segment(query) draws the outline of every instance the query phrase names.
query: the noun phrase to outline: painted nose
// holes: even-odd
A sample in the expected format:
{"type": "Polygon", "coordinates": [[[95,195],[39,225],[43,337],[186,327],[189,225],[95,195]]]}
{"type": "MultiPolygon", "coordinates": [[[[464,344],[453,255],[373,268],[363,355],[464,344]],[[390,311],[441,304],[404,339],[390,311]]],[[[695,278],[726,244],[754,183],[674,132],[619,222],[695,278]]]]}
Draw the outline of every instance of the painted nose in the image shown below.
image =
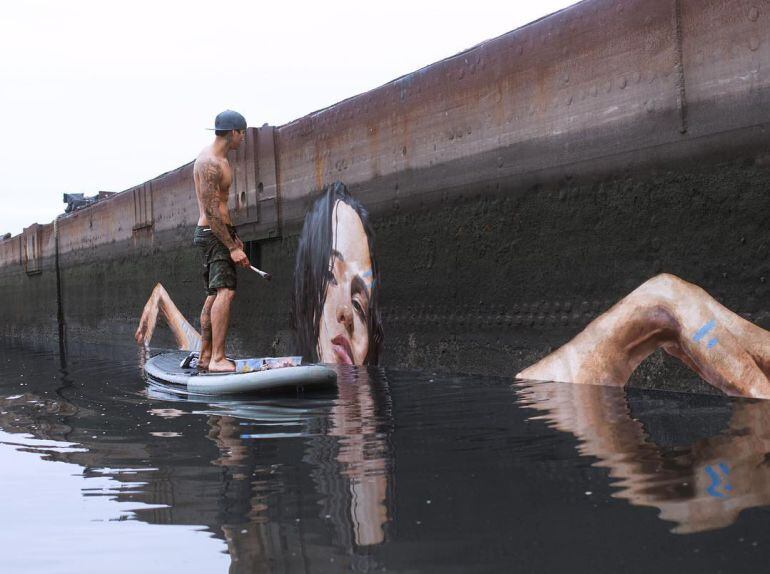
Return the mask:
{"type": "Polygon", "coordinates": [[[337,307],[337,311],[336,316],[338,322],[344,324],[345,328],[349,331],[352,329],[353,323],[353,314],[352,310],[350,306],[346,304],[342,304],[337,307]]]}

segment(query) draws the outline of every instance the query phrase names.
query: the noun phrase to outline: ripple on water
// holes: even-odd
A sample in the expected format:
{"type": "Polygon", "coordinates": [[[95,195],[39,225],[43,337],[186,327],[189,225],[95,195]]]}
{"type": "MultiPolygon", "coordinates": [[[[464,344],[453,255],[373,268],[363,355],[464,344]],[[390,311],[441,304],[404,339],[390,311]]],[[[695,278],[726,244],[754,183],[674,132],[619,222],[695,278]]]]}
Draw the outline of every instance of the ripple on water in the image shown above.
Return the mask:
{"type": "MultiPolygon", "coordinates": [[[[135,351],[83,354],[61,361],[57,354],[0,347],[0,452],[7,495],[26,524],[18,528],[33,540],[42,533],[51,540],[38,554],[93,565],[86,556],[94,538],[109,538],[108,550],[138,571],[168,571],[174,564],[189,571],[267,571],[281,563],[286,570],[421,571],[506,570],[513,562],[524,571],[558,571],[601,554],[603,568],[614,571],[631,564],[667,570],[669,556],[696,556],[704,569],[728,553],[733,570],[750,570],[769,559],[761,545],[744,550],[765,526],[763,513],[740,513],[745,509],[767,506],[770,499],[768,402],[551,383],[514,382],[509,379],[341,367],[337,387],[328,391],[227,398],[181,396],[142,381],[135,351]],[[78,505],[91,504],[85,515],[78,505]]],[[[49,571],[23,539],[15,539],[28,571],[49,571]]]]}

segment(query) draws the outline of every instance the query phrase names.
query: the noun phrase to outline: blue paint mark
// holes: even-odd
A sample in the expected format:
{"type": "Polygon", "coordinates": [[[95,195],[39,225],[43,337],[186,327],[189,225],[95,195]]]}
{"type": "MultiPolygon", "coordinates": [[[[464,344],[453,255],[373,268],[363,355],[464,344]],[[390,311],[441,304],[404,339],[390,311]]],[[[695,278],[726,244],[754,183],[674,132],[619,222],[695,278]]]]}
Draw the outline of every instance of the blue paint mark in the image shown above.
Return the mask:
{"type": "Polygon", "coordinates": [[[367,271],[362,273],[359,275],[363,278],[368,277],[372,275],[372,271],[370,270],[367,271]]]}
{"type": "Polygon", "coordinates": [[[718,343],[718,339],[717,338],[713,338],[708,342],[707,347],[707,349],[711,349],[712,348],[718,343]]]}
{"type": "Polygon", "coordinates": [[[698,342],[706,336],[715,326],[715,321],[711,320],[708,322],[695,333],[694,338],[693,336],[694,341],[698,342]]]}
{"type": "Polygon", "coordinates": [[[705,471],[711,480],[711,484],[707,489],[707,493],[711,496],[717,498],[723,498],[727,495],[717,489],[723,485],[723,489],[726,493],[732,491],[732,488],[727,479],[729,472],[729,467],[723,463],[718,463],[717,466],[723,476],[722,478],[712,465],[705,467],[705,471]]]}
{"type": "Polygon", "coordinates": [[[723,498],[725,495],[718,491],[717,489],[721,483],[721,479],[711,465],[705,467],[705,470],[711,480],[711,485],[707,489],[707,493],[711,496],[717,498],[723,498]]]}

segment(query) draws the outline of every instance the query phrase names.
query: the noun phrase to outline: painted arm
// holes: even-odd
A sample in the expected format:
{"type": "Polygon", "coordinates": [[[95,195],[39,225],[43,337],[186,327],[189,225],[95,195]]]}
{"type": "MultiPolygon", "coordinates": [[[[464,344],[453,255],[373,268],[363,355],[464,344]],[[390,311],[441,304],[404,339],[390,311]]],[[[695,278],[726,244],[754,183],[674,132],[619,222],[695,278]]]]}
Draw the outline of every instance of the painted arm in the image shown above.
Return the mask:
{"type": "Polygon", "coordinates": [[[745,320],[720,304],[701,288],[668,274],[662,274],[646,282],[588,325],[582,332],[558,350],[518,374],[521,378],[581,383],[624,385],[637,366],[656,349],[661,348],[682,361],[708,383],[731,395],[770,398],[770,383],[767,375],[770,370],[770,333],[745,320]]]}
{"type": "Polygon", "coordinates": [[[187,321],[173,302],[163,286],[159,282],[154,288],[143,310],[138,328],[135,333],[135,339],[139,345],[149,346],[156,326],[159,311],[163,314],[174,336],[180,350],[199,350],[201,345],[201,336],[187,321]]]}

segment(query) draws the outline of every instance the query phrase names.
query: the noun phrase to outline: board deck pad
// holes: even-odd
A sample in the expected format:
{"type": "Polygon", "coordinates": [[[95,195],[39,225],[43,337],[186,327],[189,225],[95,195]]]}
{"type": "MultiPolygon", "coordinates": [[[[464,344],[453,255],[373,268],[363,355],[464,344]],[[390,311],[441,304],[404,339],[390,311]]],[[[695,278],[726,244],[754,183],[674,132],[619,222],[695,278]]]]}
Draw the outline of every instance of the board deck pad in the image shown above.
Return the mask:
{"type": "MultiPolygon", "coordinates": [[[[283,357],[274,357],[254,358],[238,359],[226,358],[235,364],[235,369],[234,373],[211,373],[198,370],[198,375],[211,375],[226,374],[247,373],[257,371],[262,371],[276,368],[301,366],[302,360],[302,356],[287,356],[283,357]]],[[[195,351],[186,355],[179,364],[180,369],[197,369],[197,363],[199,359],[199,353],[195,351]]]]}
{"type": "Polygon", "coordinates": [[[286,357],[276,357],[258,358],[238,359],[234,360],[236,373],[244,373],[267,370],[277,368],[296,367],[301,365],[301,356],[288,356],[286,357]]]}
{"type": "Polygon", "coordinates": [[[236,373],[211,373],[199,372],[194,361],[189,361],[190,355],[187,351],[173,351],[159,354],[147,360],[144,369],[149,378],[162,382],[184,387],[187,392],[202,394],[229,394],[279,388],[321,386],[333,384],[336,380],[336,372],[331,368],[321,365],[301,365],[301,357],[271,357],[236,359],[236,373]]]}

